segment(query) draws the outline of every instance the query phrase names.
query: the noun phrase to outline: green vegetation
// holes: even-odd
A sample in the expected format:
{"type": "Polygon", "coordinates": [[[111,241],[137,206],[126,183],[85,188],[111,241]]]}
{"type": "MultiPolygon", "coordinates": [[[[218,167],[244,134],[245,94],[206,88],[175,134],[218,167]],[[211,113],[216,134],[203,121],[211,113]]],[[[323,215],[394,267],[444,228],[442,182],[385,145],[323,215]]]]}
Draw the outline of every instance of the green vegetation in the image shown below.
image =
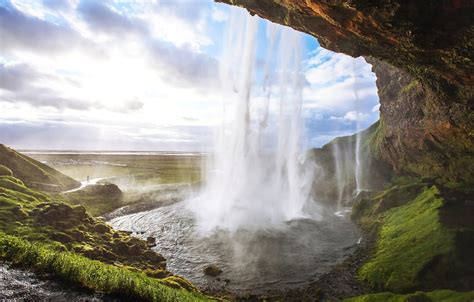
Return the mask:
{"type": "Polygon", "coordinates": [[[57,197],[63,198],[68,203],[74,205],[81,205],[85,207],[88,213],[89,213],[93,216],[99,216],[110,212],[127,204],[131,204],[135,201],[129,200],[125,201],[124,195],[116,185],[108,183],[110,184],[94,185],[88,186],[82,190],[71,192],[66,194],[62,194],[57,197]]]}
{"type": "MultiPolygon", "coordinates": [[[[97,289],[112,293],[128,294],[134,297],[161,300],[180,296],[184,288],[194,293],[198,291],[187,281],[166,271],[164,258],[150,249],[145,241],[132,237],[128,233],[114,230],[100,220],[91,217],[82,206],[70,206],[47,194],[26,187],[22,181],[11,176],[0,176],[0,258],[42,271],[46,271],[66,280],[78,283],[88,288],[97,289]],[[165,285],[178,289],[174,294],[169,290],[161,289],[165,285]],[[153,289],[157,284],[161,286],[153,289]]],[[[183,300],[194,298],[193,294],[183,294],[183,300]]]]}
{"type": "Polygon", "coordinates": [[[122,189],[126,190],[128,186],[134,187],[170,183],[190,183],[199,182],[201,177],[201,164],[204,157],[197,155],[190,156],[158,155],[97,154],[34,154],[33,157],[38,160],[45,161],[54,168],[71,177],[78,180],[86,180],[89,175],[89,179],[98,178],[107,178],[107,181],[117,184],[122,189]]]}
{"type": "Polygon", "coordinates": [[[209,299],[203,295],[178,288],[177,289],[166,286],[162,280],[147,277],[143,272],[134,272],[127,269],[110,265],[68,252],[60,251],[55,250],[43,244],[36,242],[33,244],[17,237],[6,235],[0,232],[0,258],[6,260],[11,261],[15,264],[33,269],[38,272],[42,272],[52,274],[64,280],[78,284],[86,288],[136,300],[157,301],[204,301],[209,299]]]}
{"type": "MultiPolygon", "coordinates": [[[[13,176],[20,179],[31,187],[32,187],[47,191],[60,191],[74,188],[80,185],[77,181],[63,174],[44,164],[29,157],[23,155],[1,144],[0,145],[0,165],[6,167],[11,171],[13,176]]],[[[5,172],[4,168],[0,169],[5,172]]]]}
{"type": "Polygon", "coordinates": [[[344,302],[378,302],[382,301],[389,302],[409,302],[413,301],[428,302],[439,302],[443,301],[456,302],[472,302],[474,299],[474,291],[464,293],[447,290],[435,290],[437,291],[427,292],[428,293],[420,292],[413,293],[411,294],[401,295],[390,293],[384,293],[370,294],[352,298],[346,299],[345,298],[344,302]]]}
{"type": "Polygon", "coordinates": [[[460,210],[458,200],[466,200],[467,194],[472,191],[460,190],[466,186],[455,184],[449,184],[450,188],[440,185],[434,185],[430,186],[415,179],[407,177],[393,180],[398,184],[372,197],[360,200],[353,208],[352,218],[360,224],[364,229],[378,229],[378,237],[374,254],[358,271],[358,278],[375,289],[382,289],[398,292],[412,291],[421,288],[443,288],[461,280],[469,279],[472,274],[472,257],[468,256],[472,248],[473,232],[470,222],[471,216],[460,210]]]}
{"type": "MultiPolygon", "coordinates": [[[[419,286],[421,282],[418,278],[423,269],[437,257],[446,256],[454,251],[454,234],[442,226],[439,221],[438,209],[443,205],[443,200],[438,196],[439,190],[434,186],[425,190],[413,200],[403,206],[393,208],[384,213],[383,223],[377,244],[376,252],[373,258],[363,265],[359,272],[359,277],[374,287],[390,289],[396,291],[404,291],[419,286]]],[[[383,194],[390,194],[392,190],[389,190],[383,194]]]]}
{"type": "Polygon", "coordinates": [[[402,88],[401,92],[403,93],[407,93],[411,91],[412,89],[416,87],[416,85],[420,82],[416,79],[414,80],[412,80],[409,84],[402,88]]]}
{"type": "Polygon", "coordinates": [[[382,116],[381,116],[378,122],[377,122],[371,127],[376,127],[368,136],[366,143],[368,144],[367,149],[369,151],[375,155],[375,156],[379,157],[382,144],[385,136],[384,133],[385,129],[384,131],[385,124],[383,119],[382,116]]]}

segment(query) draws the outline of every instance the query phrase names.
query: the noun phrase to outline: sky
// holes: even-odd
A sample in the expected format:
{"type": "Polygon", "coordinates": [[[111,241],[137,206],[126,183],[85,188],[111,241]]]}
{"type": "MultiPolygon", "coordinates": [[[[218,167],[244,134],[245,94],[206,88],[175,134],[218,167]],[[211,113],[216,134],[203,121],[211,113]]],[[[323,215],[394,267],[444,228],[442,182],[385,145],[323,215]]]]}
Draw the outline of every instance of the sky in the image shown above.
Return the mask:
{"type": "MultiPolygon", "coordinates": [[[[243,9],[205,0],[35,0],[0,0],[0,142],[17,149],[175,151],[209,151],[212,145],[215,127],[221,122],[221,93],[218,70],[225,39],[225,29],[233,11],[243,9]]],[[[305,80],[303,92],[303,114],[305,129],[305,147],[320,147],[335,137],[352,134],[371,125],[378,119],[378,99],[374,75],[364,59],[337,54],[320,47],[315,38],[301,33],[304,46],[302,69],[305,80]]],[[[259,19],[260,27],[269,21],[259,19]]],[[[258,35],[259,42],[264,43],[265,37],[258,35]]]]}

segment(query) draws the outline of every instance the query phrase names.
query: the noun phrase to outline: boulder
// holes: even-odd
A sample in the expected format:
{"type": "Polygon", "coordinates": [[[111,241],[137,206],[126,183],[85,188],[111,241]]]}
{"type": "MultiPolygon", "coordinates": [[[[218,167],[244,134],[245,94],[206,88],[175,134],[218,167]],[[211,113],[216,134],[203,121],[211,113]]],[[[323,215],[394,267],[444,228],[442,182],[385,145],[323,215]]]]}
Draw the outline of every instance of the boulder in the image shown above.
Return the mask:
{"type": "Polygon", "coordinates": [[[223,272],[222,269],[221,269],[215,265],[210,265],[203,270],[205,275],[212,276],[210,277],[215,277],[219,275],[223,272]]]}
{"type": "Polygon", "coordinates": [[[151,236],[149,237],[147,237],[146,241],[148,246],[151,247],[155,247],[156,245],[156,238],[151,236]]]}

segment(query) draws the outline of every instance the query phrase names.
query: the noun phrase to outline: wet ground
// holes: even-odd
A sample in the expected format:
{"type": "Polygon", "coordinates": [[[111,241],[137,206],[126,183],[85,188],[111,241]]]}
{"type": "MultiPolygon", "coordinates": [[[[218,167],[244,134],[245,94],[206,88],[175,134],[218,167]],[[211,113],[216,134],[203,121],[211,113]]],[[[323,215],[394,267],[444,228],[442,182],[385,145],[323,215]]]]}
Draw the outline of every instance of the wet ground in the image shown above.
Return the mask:
{"type": "Polygon", "coordinates": [[[92,293],[84,291],[85,290],[50,279],[37,277],[33,272],[11,267],[8,263],[0,262],[0,301],[86,301],[105,301],[104,296],[98,293],[92,293]]]}

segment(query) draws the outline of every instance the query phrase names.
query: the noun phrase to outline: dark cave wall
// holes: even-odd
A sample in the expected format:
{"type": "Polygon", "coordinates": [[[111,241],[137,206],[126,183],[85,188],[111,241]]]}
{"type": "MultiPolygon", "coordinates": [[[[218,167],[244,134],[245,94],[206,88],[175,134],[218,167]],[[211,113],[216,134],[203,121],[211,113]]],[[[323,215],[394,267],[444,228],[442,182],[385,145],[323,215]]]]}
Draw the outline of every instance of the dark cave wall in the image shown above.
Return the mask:
{"type": "Polygon", "coordinates": [[[374,1],[368,0],[285,0],[217,0],[229,4],[245,7],[250,13],[310,34],[317,38],[322,47],[356,57],[363,56],[371,63],[376,74],[381,106],[380,111],[381,120],[372,141],[373,156],[391,166],[396,172],[412,174],[419,177],[440,178],[447,181],[463,181],[472,182],[474,178],[474,116],[473,112],[474,102],[474,54],[472,50],[474,43],[474,5],[472,1],[411,1],[389,0],[374,1]]]}

